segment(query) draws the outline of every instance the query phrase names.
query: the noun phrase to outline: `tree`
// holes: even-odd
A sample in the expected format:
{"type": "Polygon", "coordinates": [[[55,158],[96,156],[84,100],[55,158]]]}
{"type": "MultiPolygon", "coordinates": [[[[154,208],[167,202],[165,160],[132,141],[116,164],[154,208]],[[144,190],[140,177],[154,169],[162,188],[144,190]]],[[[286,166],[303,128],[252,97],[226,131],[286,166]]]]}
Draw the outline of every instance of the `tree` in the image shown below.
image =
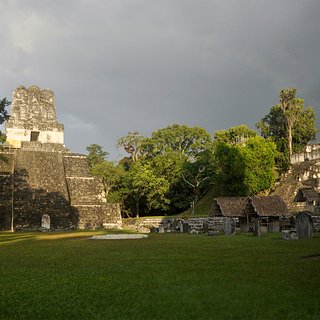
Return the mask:
{"type": "Polygon", "coordinates": [[[197,200],[200,196],[207,185],[203,182],[209,181],[209,177],[205,177],[209,172],[207,164],[199,155],[205,152],[212,147],[211,137],[206,130],[200,127],[190,127],[186,125],[181,125],[175,124],[153,132],[150,138],[146,138],[142,147],[144,158],[152,163],[155,173],[160,177],[164,177],[169,183],[169,191],[167,196],[170,200],[169,211],[173,213],[186,209],[189,205],[191,200],[197,200]]]}
{"type": "Polygon", "coordinates": [[[193,198],[192,200],[194,204],[200,199],[203,194],[210,188],[213,181],[214,175],[214,154],[212,150],[208,149],[196,155],[194,161],[186,161],[183,166],[183,169],[181,175],[183,179],[188,185],[192,187],[193,193],[193,198]]]}
{"type": "Polygon", "coordinates": [[[274,143],[261,137],[251,137],[246,140],[244,144],[231,145],[230,143],[218,142],[215,149],[215,163],[216,167],[215,190],[216,194],[224,196],[247,196],[256,194],[271,187],[277,176],[275,169],[275,158],[277,154],[276,147],[274,143]]]}
{"type": "Polygon", "coordinates": [[[124,170],[122,166],[120,165],[116,165],[112,162],[111,161],[103,160],[103,161],[96,164],[91,168],[91,172],[92,174],[101,178],[103,184],[106,197],[107,201],[109,198],[109,194],[112,189],[116,184],[120,182],[121,179],[124,174],[124,170]]]}
{"type": "Polygon", "coordinates": [[[304,101],[300,98],[296,98],[296,88],[287,88],[280,91],[279,99],[280,104],[279,104],[282,115],[282,117],[287,136],[288,144],[289,155],[291,156],[293,152],[292,151],[292,130],[294,125],[295,125],[302,110],[303,103],[304,101]]]}
{"type": "Polygon", "coordinates": [[[144,140],[144,137],[137,131],[129,131],[127,135],[119,139],[116,146],[119,148],[123,148],[126,152],[130,154],[132,159],[134,162],[138,161],[139,155],[141,151],[141,147],[144,140]]]}
{"type": "Polygon", "coordinates": [[[176,182],[176,171],[178,169],[175,155],[167,156],[168,155],[163,155],[150,159],[146,159],[145,157],[141,157],[135,162],[126,158],[119,162],[124,163],[125,169],[125,175],[123,176],[117,189],[118,194],[123,200],[123,206],[127,215],[133,215],[138,217],[140,213],[147,214],[156,210],[163,212],[167,211],[170,203],[169,199],[170,187],[175,180],[176,182]]]}
{"type": "Polygon", "coordinates": [[[87,158],[90,166],[92,168],[96,165],[105,161],[109,154],[105,151],[103,151],[103,147],[97,144],[91,144],[86,148],[88,152],[87,158]]]}
{"type": "MultiPolygon", "coordinates": [[[[9,118],[8,112],[7,112],[6,108],[10,106],[11,102],[6,99],[8,98],[2,98],[4,99],[0,99],[0,125],[9,118]]],[[[4,135],[0,129],[0,144],[2,144],[5,142],[6,138],[5,133],[4,135]]]]}
{"type": "Polygon", "coordinates": [[[152,133],[151,138],[145,139],[143,146],[143,150],[147,155],[149,157],[154,157],[158,155],[162,155],[173,151],[178,153],[181,159],[185,156],[189,158],[194,156],[200,152],[205,150],[211,143],[211,138],[208,132],[204,129],[200,127],[190,127],[183,125],[174,124],[167,127],[156,131],[152,133]]]}
{"type": "MultiPolygon", "coordinates": [[[[124,182],[125,187],[119,190],[123,190],[123,195],[127,197],[127,199],[135,199],[135,206],[136,216],[139,217],[140,207],[140,199],[141,195],[140,192],[140,188],[136,186],[135,188],[133,185],[136,172],[131,168],[134,168],[134,164],[139,162],[140,158],[141,148],[143,142],[145,138],[137,131],[129,131],[127,135],[119,139],[118,140],[116,146],[119,148],[123,148],[131,157],[131,161],[126,161],[126,166],[127,171],[125,183],[124,182]],[[134,195],[131,193],[134,192],[134,195]]],[[[130,204],[133,201],[129,201],[130,204]]]]}
{"type": "Polygon", "coordinates": [[[245,176],[245,160],[244,156],[238,148],[234,145],[229,144],[224,142],[218,142],[215,147],[215,165],[216,175],[214,187],[215,194],[221,196],[244,196],[248,194],[247,186],[244,184],[245,176]]]}
{"type": "Polygon", "coordinates": [[[101,178],[104,188],[106,200],[108,200],[109,194],[112,188],[118,183],[122,176],[124,171],[121,165],[116,166],[113,162],[105,160],[108,156],[108,152],[103,151],[103,147],[97,144],[92,144],[87,147],[88,154],[87,157],[90,167],[90,171],[93,175],[101,178]]]}
{"type": "Polygon", "coordinates": [[[122,181],[119,191],[125,199],[124,203],[127,208],[139,215],[141,211],[144,214],[175,213],[185,209],[189,206],[190,200],[195,198],[195,194],[201,195],[204,189],[208,187],[209,178],[204,177],[209,171],[205,162],[199,155],[207,150],[212,144],[211,138],[204,128],[196,127],[189,127],[185,125],[173,125],[156,131],[152,133],[150,138],[144,138],[136,132],[118,140],[118,146],[122,146],[131,156],[131,162],[126,158],[121,161],[125,164],[126,170],[126,174],[122,181]]]}
{"type": "Polygon", "coordinates": [[[288,88],[280,90],[279,100],[279,104],[272,106],[269,113],[260,121],[256,125],[260,131],[262,136],[266,138],[270,137],[276,143],[278,151],[282,152],[285,155],[283,159],[281,167],[285,169],[290,162],[290,157],[292,153],[301,151],[310,141],[315,139],[317,131],[315,127],[315,113],[313,107],[304,107],[304,100],[300,98],[296,98],[296,88],[288,88]]]}
{"type": "Polygon", "coordinates": [[[219,142],[222,142],[234,144],[242,142],[246,139],[248,138],[257,136],[257,133],[253,130],[252,130],[246,125],[243,124],[238,126],[232,127],[226,130],[222,130],[216,131],[214,135],[214,139],[219,142]]]}
{"type": "Polygon", "coordinates": [[[246,140],[245,145],[238,146],[238,147],[244,158],[245,162],[245,170],[244,185],[245,185],[249,195],[253,195],[268,189],[272,186],[275,181],[277,177],[277,173],[275,169],[275,161],[277,154],[276,145],[269,139],[265,139],[261,137],[253,137],[246,140]]]}
{"type": "MultiPolygon", "coordinates": [[[[140,196],[146,197],[148,209],[155,209],[166,210],[170,201],[166,196],[169,190],[169,183],[165,178],[160,176],[155,172],[154,168],[150,162],[140,163],[142,162],[135,162],[132,168],[131,175],[132,173],[132,186],[140,196]]],[[[139,210],[137,210],[137,216],[139,216],[139,210]]]]}

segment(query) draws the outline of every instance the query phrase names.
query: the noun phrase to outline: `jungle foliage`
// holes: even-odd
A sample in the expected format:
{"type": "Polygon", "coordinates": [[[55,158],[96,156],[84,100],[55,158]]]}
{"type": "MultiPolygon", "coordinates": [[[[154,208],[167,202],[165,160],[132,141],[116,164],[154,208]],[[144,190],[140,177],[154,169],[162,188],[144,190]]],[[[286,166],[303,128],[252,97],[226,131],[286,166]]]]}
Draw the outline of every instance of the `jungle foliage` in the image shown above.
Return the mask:
{"type": "Polygon", "coordinates": [[[256,124],[262,136],[266,138],[271,138],[275,143],[279,152],[277,160],[279,171],[284,171],[288,169],[290,164],[290,157],[292,153],[301,152],[310,141],[315,140],[317,131],[315,123],[315,118],[316,116],[313,107],[305,107],[303,98],[296,97],[296,88],[287,88],[281,90],[279,96],[279,103],[271,107],[270,112],[256,124]]]}
{"type": "Polygon", "coordinates": [[[98,145],[92,145],[88,147],[88,158],[91,165],[91,172],[96,175],[102,177],[108,202],[120,202],[122,208],[122,212],[128,216],[177,214],[189,208],[193,205],[205,194],[209,191],[215,196],[246,196],[258,194],[266,191],[273,185],[280,173],[289,167],[289,153],[300,151],[309,142],[314,139],[316,134],[315,123],[315,113],[312,107],[305,108],[303,99],[296,97],[296,90],[292,88],[280,90],[279,104],[271,107],[269,114],[257,123],[261,136],[244,124],[215,132],[212,139],[210,134],[204,128],[174,124],[152,132],[151,137],[145,137],[137,131],[131,131],[117,141],[117,147],[122,149],[128,154],[116,164],[107,160],[108,154],[98,145]]]}
{"type": "MultiPolygon", "coordinates": [[[[9,117],[8,113],[6,109],[11,105],[11,102],[6,99],[8,98],[3,98],[1,99],[0,100],[0,125],[6,121],[9,117]]],[[[5,142],[6,138],[5,134],[0,130],[0,144],[2,144],[5,142]]]]}

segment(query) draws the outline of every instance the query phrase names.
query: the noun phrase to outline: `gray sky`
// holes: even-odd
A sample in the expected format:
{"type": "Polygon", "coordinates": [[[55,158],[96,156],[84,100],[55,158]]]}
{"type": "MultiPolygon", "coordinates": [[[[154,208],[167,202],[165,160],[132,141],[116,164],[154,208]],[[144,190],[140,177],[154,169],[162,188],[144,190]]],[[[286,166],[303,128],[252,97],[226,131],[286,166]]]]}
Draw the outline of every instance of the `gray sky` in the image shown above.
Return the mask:
{"type": "Polygon", "coordinates": [[[253,128],[255,123],[268,113],[271,106],[277,103],[280,89],[291,86],[296,87],[300,96],[320,114],[320,1],[280,1],[257,1],[152,0],[1,0],[0,5],[0,97],[7,97],[11,100],[12,91],[19,85],[29,86],[33,84],[54,90],[58,118],[65,126],[65,143],[73,152],[85,152],[86,146],[92,143],[101,144],[111,155],[111,159],[116,159],[120,151],[115,149],[116,140],[131,130],[137,130],[147,137],[153,131],[175,123],[204,127],[210,133],[244,123],[253,128]]]}

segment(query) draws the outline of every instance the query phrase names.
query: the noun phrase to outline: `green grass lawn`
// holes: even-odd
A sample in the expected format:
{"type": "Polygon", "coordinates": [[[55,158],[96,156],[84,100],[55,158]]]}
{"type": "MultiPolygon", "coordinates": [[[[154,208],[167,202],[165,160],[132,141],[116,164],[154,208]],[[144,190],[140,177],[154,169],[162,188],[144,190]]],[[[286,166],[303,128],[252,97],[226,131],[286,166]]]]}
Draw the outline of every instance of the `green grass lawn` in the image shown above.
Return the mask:
{"type": "Polygon", "coordinates": [[[316,234],[313,240],[282,241],[279,234],[271,234],[256,238],[248,234],[232,236],[214,236],[182,234],[150,234],[149,238],[140,240],[89,240],[88,237],[103,232],[77,232],[73,233],[0,233],[0,270],[1,274],[0,307],[0,319],[7,319],[150,319],[320,319],[320,234],[316,234]]]}
{"type": "Polygon", "coordinates": [[[194,209],[194,213],[193,214],[191,208],[188,209],[180,214],[179,215],[179,216],[186,217],[208,217],[213,201],[214,196],[213,195],[213,191],[209,191],[197,202],[194,209]]]}

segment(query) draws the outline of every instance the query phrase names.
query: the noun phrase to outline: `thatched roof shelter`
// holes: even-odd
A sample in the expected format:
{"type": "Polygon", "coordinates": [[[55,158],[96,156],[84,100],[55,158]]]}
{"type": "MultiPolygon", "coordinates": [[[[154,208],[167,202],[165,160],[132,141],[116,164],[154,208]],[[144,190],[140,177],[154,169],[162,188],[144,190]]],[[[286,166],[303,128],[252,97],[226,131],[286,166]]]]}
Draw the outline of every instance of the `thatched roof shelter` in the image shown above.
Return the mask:
{"type": "Polygon", "coordinates": [[[319,193],[313,188],[309,188],[305,187],[307,188],[300,188],[298,191],[296,196],[294,200],[296,202],[309,202],[313,203],[314,202],[319,203],[320,199],[319,193]]]}
{"type": "Polygon", "coordinates": [[[210,211],[209,215],[212,216],[238,217],[245,216],[244,213],[245,212],[248,201],[248,197],[216,197],[218,198],[214,198],[213,204],[210,211]]]}
{"type": "MultiPolygon", "coordinates": [[[[263,217],[269,217],[271,216],[276,217],[290,215],[290,214],[286,205],[283,199],[279,196],[254,196],[249,198],[250,203],[255,214],[256,213],[258,216],[263,217]]],[[[250,214],[249,211],[248,214],[250,214]]]]}
{"type": "Polygon", "coordinates": [[[241,217],[245,217],[248,215],[257,215],[261,217],[266,217],[270,216],[276,217],[290,215],[287,207],[283,199],[279,196],[255,196],[251,197],[220,197],[214,198],[213,204],[210,211],[209,216],[241,217]]]}

